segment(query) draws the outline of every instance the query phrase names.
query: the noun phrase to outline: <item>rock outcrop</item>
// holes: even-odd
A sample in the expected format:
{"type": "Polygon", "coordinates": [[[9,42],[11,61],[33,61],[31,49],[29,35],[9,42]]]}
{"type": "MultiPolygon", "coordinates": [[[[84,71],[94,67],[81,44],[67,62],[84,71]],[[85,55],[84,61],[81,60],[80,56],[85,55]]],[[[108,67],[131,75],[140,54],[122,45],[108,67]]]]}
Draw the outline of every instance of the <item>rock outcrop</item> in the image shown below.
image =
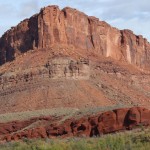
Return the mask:
{"type": "Polygon", "coordinates": [[[8,141],[19,140],[25,138],[30,138],[28,139],[37,138],[52,138],[60,136],[63,137],[73,137],[71,136],[79,137],[83,137],[88,136],[86,137],[101,136],[99,135],[115,132],[122,130],[129,130],[135,128],[139,126],[150,126],[150,110],[144,108],[138,107],[134,107],[132,108],[128,108],[118,109],[111,111],[97,113],[96,115],[84,116],[78,119],[70,118],[60,123],[61,119],[62,118],[57,118],[56,120],[52,117],[47,117],[33,118],[29,120],[20,122],[19,121],[15,121],[7,123],[1,123],[0,126],[0,131],[1,141],[8,141]],[[40,124],[35,126],[34,125],[36,121],[40,121],[40,124]],[[51,122],[56,121],[53,123],[51,122]]]}
{"type": "Polygon", "coordinates": [[[141,36],[134,35],[132,31],[126,30],[119,30],[110,26],[109,24],[94,17],[90,17],[83,13],[71,8],[67,7],[61,10],[56,6],[49,6],[41,9],[40,13],[35,15],[29,19],[24,20],[17,26],[12,28],[3,35],[0,40],[0,63],[1,65],[6,62],[14,60],[19,54],[26,52],[30,50],[43,49],[51,49],[49,48],[55,45],[64,46],[70,47],[70,51],[74,51],[77,52],[81,50],[85,53],[90,52],[97,55],[101,55],[107,57],[111,57],[117,60],[124,61],[144,69],[150,70],[149,64],[150,62],[150,45],[148,41],[141,36]]]}
{"type": "Polygon", "coordinates": [[[83,59],[85,60],[79,60],[77,61],[69,58],[61,57],[57,57],[53,59],[52,60],[47,62],[45,66],[47,68],[49,76],[49,78],[56,79],[62,78],[69,79],[89,79],[90,73],[89,60],[83,59]]]}
{"type": "Polygon", "coordinates": [[[7,84],[7,88],[19,84],[17,83],[29,82],[33,81],[35,77],[36,78],[40,78],[57,79],[71,79],[78,80],[82,79],[86,80],[89,79],[90,73],[89,60],[85,59],[82,59],[77,61],[73,59],[65,57],[56,57],[52,59],[51,59],[46,62],[44,66],[37,68],[28,69],[23,71],[17,72],[8,72],[1,75],[0,76],[0,90],[4,90],[4,89],[7,84]]]}

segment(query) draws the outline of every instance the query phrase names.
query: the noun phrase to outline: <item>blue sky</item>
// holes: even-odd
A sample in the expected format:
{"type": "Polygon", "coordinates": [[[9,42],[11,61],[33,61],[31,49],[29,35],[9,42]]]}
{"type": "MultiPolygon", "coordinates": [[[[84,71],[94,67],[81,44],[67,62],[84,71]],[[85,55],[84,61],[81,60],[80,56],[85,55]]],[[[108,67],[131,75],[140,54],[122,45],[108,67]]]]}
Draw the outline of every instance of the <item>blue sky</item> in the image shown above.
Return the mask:
{"type": "Polygon", "coordinates": [[[39,12],[42,7],[49,5],[57,5],[61,8],[68,6],[72,7],[84,12],[89,15],[95,16],[99,18],[106,21],[110,24],[120,29],[130,29],[134,31],[136,35],[137,34],[143,35],[145,37],[150,41],[150,0],[16,0],[18,1],[12,0],[1,0],[0,3],[0,36],[7,30],[13,26],[17,25],[20,21],[33,15],[34,14],[39,12]]]}

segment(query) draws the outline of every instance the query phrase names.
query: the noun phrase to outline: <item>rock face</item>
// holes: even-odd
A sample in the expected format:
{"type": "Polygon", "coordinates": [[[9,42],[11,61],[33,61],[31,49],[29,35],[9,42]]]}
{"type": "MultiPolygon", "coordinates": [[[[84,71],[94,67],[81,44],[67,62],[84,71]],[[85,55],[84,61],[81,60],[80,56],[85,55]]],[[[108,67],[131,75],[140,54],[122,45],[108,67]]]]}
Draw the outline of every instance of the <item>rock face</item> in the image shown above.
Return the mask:
{"type": "Polygon", "coordinates": [[[89,79],[90,73],[89,60],[81,60],[77,61],[72,59],[72,61],[69,57],[68,59],[66,58],[60,58],[59,57],[52,59],[53,60],[47,62],[46,64],[46,68],[48,69],[49,78],[56,79],[62,78],[69,79],[89,79]]]}
{"type": "Polygon", "coordinates": [[[79,80],[83,79],[85,80],[89,79],[90,73],[89,60],[85,59],[82,59],[77,61],[73,59],[65,57],[57,57],[47,61],[43,67],[36,69],[30,69],[19,72],[11,72],[0,75],[0,90],[2,90],[4,89],[4,85],[7,85],[7,87],[10,87],[14,85],[17,85],[18,83],[29,82],[33,80],[34,80],[35,76],[39,78],[43,78],[54,79],[70,79],[79,80]]]}
{"type": "Polygon", "coordinates": [[[34,48],[34,47],[38,44],[34,42],[37,42],[38,34],[38,30],[36,27],[38,23],[37,20],[37,16],[34,16],[29,19],[27,19],[21,22],[17,27],[13,27],[8,31],[4,34],[0,40],[0,64],[4,64],[5,62],[14,60],[17,55],[18,55],[34,48]]]}
{"type": "Polygon", "coordinates": [[[53,117],[47,117],[33,118],[29,120],[20,122],[18,121],[11,122],[7,123],[1,123],[0,126],[0,131],[1,141],[8,141],[17,140],[25,138],[52,138],[60,136],[63,137],[71,137],[69,136],[81,137],[88,136],[86,137],[98,136],[109,133],[115,132],[121,130],[132,129],[140,125],[145,126],[149,126],[150,124],[150,110],[144,108],[138,107],[132,107],[134,108],[118,109],[111,111],[96,114],[96,115],[85,116],[78,119],[70,118],[66,120],[61,123],[56,123],[62,119],[57,117],[56,121],[53,117]],[[36,121],[41,121],[40,125],[34,127],[34,125],[36,121]],[[55,120],[55,123],[51,123],[51,122],[55,120]]]}
{"type": "Polygon", "coordinates": [[[107,57],[111,57],[117,60],[125,61],[129,63],[144,69],[150,70],[149,64],[150,62],[150,45],[147,40],[140,36],[134,35],[132,31],[126,30],[121,31],[117,29],[112,27],[104,21],[100,21],[97,18],[88,16],[83,13],[71,8],[65,8],[61,10],[56,6],[49,6],[41,9],[40,13],[35,15],[29,19],[22,21],[18,26],[14,27],[5,33],[0,40],[0,63],[1,65],[6,62],[14,60],[20,54],[34,49],[48,49],[55,45],[72,47],[71,48],[72,51],[77,52],[80,50],[85,53],[90,52],[97,55],[101,55],[107,57]]]}

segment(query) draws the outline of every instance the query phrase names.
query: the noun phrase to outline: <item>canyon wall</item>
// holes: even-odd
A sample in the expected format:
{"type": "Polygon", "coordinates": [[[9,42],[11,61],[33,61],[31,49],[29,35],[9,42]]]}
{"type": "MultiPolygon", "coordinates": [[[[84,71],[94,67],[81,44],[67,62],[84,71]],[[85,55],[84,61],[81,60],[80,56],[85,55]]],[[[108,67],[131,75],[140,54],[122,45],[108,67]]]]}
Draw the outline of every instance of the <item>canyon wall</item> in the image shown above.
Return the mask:
{"type": "Polygon", "coordinates": [[[3,35],[0,40],[0,63],[1,65],[6,62],[14,60],[20,54],[30,50],[37,49],[48,49],[54,45],[65,46],[70,46],[72,51],[78,52],[80,50],[85,53],[90,52],[97,55],[101,55],[107,57],[111,57],[117,60],[124,61],[139,67],[145,69],[149,70],[150,56],[150,45],[148,41],[141,36],[134,35],[132,31],[128,30],[123,30],[121,31],[117,29],[112,27],[104,21],[100,21],[99,19],[94,17],[90,17],[83,13],[71,8],[67,7],[61,10],[56,6],[49,6],[41,9],[40,13],[35,15],[29,19],[24,20],[17,26],[12,28],[3,35]]]}

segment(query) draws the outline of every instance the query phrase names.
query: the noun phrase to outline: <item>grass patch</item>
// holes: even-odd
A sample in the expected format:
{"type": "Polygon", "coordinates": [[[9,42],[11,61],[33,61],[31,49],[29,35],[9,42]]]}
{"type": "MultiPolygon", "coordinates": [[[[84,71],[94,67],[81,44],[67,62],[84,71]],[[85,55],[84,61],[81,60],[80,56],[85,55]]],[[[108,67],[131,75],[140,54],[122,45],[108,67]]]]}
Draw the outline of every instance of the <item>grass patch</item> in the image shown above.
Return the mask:
{"type": "Polygon", "coordinates": [[[56,116],[69,115],[73,115],[77,110],[78,109],[68,108],[54,108],[52,109],[35,110],[33,111],[20,112],[12,113],[0,114],[0,123],[3,123],[12,121],[17,120],[21,121],[23,120],[27,120],[34,117],[47,116],[56,116]]]}
{"type": "Polygon", "coordinates": [[[55,108],[39,110],[29,111],[22,112],[10,113],[0,114],[0,123],[10,122],[15,120],[24,121],[22,120],[27,120],[34,117],[47,116],[56,116],[54,117],[61,116],[66,116],[62,119],[65,120],[74,116],[76,118],[89,115],[95,114],[99,112],[103,112],[116,109],[118,108],[122,108],[126,107],[129,108],[132,106],[115,105],[111,105],[113,106],[101,107],[85,108],[81,109],[73,108],[65,107],[67,108],[55,108]]]}

